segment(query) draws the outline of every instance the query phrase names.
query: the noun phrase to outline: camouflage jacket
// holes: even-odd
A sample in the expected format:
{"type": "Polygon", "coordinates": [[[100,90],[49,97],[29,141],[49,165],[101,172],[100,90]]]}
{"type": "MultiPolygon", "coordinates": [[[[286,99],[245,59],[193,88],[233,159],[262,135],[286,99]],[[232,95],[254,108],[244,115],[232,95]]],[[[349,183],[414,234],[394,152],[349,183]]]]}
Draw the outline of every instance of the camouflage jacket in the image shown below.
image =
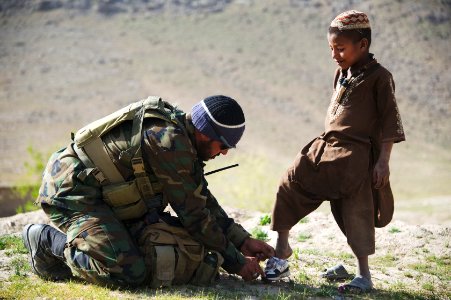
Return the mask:
{"type": "MultiPolygon", "coordinates": [[[[183,225],[195,239],[202,243],[206,248],[220,252],[224,258],[223,268],[230,273],[237,273],[245,263],[244,257],[238,249],[250,234],[241,226],[228,216],[208,189],[204,174],[204,163],[198,158],[194,140],[194,126],[185,113],[178,111],[177,116],[183,129],[173,123],[154,118],[145,118],[143,126],[142,155],[147,171],[152,176],[156,176],[163,189],[164,203],[169,203],[183,225]]],[[[115,128],[103,138],[111,156],[116,157],[120,154],[114,148],[114,140],[129,130],[122,128],[115,128]]],[[[132,169],[117,162],[116,166],[125,178],[130,178],[133,174],[132,169]]],[[[166,204],[162,204],[160,211],[164,210],[166,204]]],[[[119,127],[132,125],[125,124],[119,127]]]]}

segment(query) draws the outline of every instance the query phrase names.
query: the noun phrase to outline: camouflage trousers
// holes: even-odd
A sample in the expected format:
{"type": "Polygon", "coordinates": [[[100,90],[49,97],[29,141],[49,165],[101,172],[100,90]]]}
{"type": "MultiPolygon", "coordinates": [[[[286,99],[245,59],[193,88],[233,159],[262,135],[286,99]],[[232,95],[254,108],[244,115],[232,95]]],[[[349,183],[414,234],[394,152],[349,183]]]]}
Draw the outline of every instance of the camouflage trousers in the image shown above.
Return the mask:
{"type": "Polygon", "coordinates": [[[145,280],[147,272],[143,258],[136,244],[136,240],[132,236],[124,223],[116,219],[110,207],[103,203],[100,185],[89,172],[75,154],[70,144],[69,146],[54,153],[49,160],[43,175],[42,183],[37,201],[54,224],[67,235],[67,241],[64,253],[67,265],[71,268],[73,274],[93,283],[112,285],[139,285],[145,280]]]}

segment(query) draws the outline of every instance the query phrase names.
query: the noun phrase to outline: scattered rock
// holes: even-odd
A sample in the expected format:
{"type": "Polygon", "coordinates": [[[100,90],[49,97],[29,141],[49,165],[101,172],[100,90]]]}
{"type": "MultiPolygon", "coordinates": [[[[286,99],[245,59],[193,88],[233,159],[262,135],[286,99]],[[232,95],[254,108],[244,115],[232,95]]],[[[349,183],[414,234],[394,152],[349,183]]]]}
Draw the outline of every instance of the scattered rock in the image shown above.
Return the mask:
{"type": "Polygon", "coordinates": [[[48,218],[42,210],[38,210],[32,212],[14,215],[14,216],[4,218],[0,218],[0,235],[11,234],[16,234],[21,232],[23,227],[27,224],[32,223],[36,224],[37,223],[49,224],[50,222],[48,218]]]}
{"type": "Polygon", "coordinates": [[[61,8],[63,5],[61,1],[55,0],[43,0],[38,3],[37,6],[36,10],[39,11],[49,11],[61,8]]]}

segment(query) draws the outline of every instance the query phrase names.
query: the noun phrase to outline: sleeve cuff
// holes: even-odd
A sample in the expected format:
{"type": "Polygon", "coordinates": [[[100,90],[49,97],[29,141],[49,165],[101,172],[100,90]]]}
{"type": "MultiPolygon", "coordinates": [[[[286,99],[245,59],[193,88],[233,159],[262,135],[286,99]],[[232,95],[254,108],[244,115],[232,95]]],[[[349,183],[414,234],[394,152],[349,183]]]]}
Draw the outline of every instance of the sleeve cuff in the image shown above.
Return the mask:
{"type": "Polygon", "coordinates": [[[223,262],[222,268],[231,274],[237,274],[245,264],[246,262],[245,258],[242,253],[240,253],[232,243],[229,243],[223,255],[224,259],[224,264],[223,262]]]}
{"type": "Polygon", "coordinates": [[[227,230],[226,235],[227,239],[232,242],[235,247],[239,249],[243,243],[245,239],[246,239],[252,235],[244,229],[241,225],[236,223],[232,223],[227,230]]]}

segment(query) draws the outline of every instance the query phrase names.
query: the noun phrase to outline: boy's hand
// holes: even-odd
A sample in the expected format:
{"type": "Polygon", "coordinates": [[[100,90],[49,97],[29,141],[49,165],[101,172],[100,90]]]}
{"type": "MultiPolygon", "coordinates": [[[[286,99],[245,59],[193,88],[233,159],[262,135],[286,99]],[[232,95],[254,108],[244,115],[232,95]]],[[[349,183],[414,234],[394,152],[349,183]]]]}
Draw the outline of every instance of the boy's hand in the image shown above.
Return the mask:
{"type": "Polygon", "coordinates": [[[390,173],[389,168],[389,164],[390,156],[393,144],[393,142],[386,142],[381,144],[381,149],[379,157],[373,171],[373,182],[375,189],[379,189],[387,185],[389,181],[389,177],[390,173]]]}
{"type": "Polygon", "coordinates": [[[379,160],[376,164],[373,171],[373,183],[375,188],[378,189],[382,188],[382,187],[386,186],[389,181],[389,174],[390,176],[389,166],[388,162],[382,161],[384,160],[379,160]]]}
{"type": "Polygon", "coordinates": [[[257,259],[261,261],[271,257],[275,255],[275,250],[271,246],[264,242],[263,241],[251,238],[247,238],[243,243],[240,249],[243,255],[248,256],[256,257],[257,259]]]}
{"type": "Polygon", "coordinates": [[[238,273],[238,275],[242,277],[244,281],[250,281],[255,279],[259,276],[265,277],[265,273],[264,272],[260,266],[257,258],[253,257],[247,257],[246,255],[245,260],[246,258],[246,263],[238,273]]]}

